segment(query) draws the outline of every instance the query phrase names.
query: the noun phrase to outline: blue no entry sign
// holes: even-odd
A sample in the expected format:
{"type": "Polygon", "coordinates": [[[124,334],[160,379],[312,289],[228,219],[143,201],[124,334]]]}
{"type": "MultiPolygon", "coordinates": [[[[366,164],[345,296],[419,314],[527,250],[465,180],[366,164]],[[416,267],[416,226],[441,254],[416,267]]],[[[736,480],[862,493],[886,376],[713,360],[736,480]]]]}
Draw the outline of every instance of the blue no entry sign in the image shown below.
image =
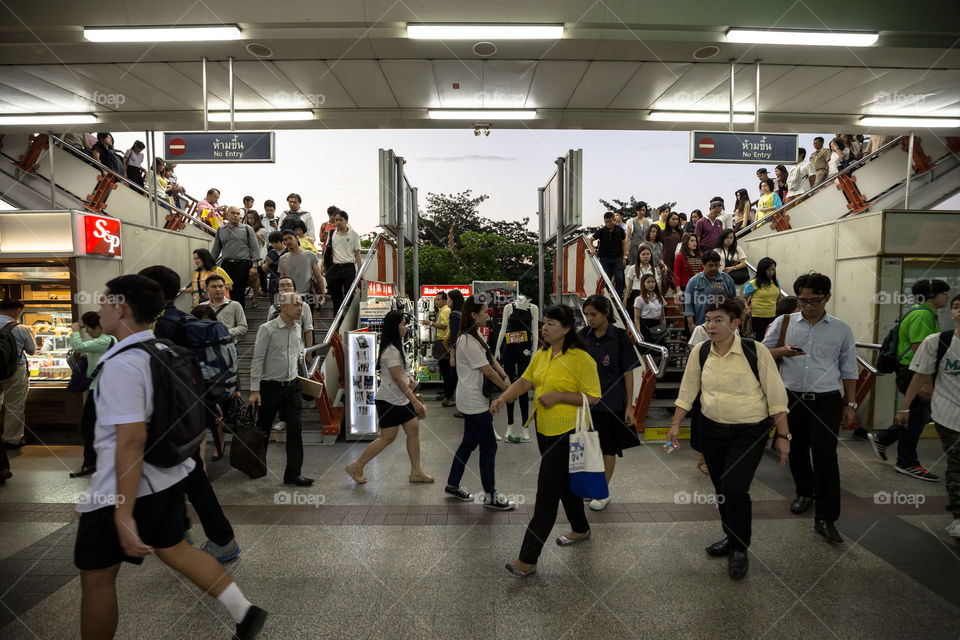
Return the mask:
{"type": "Polygon", "coordinates": [[[798,138],[797,134],[782,134],[735,132],[692,131],[690,139],[690,161],[694,162],[791,164],[797,162],[798,138]]]}

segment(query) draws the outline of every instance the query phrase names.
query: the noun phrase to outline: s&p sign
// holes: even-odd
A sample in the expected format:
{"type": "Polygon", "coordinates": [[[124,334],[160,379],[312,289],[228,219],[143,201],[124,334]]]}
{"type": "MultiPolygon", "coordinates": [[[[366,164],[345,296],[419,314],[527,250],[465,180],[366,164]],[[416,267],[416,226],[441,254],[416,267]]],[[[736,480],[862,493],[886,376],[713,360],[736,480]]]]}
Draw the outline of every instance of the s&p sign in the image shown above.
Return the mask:
{"type": "Polygon", "coordinates": [[[121,244],[120,227],[121,223],[119,219],[90,215],[85,215],[84,219],[85,241],[85,253],[91,255],[121,256],[121,244]]]}

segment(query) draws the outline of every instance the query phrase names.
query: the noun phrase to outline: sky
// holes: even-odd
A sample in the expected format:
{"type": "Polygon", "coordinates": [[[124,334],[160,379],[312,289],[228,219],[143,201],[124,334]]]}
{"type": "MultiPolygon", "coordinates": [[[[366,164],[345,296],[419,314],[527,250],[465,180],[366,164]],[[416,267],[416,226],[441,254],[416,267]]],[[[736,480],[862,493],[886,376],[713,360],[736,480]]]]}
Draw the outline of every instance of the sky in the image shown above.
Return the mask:
{"type": "MultiPolygon", "coordinates": [[[[629,200],[631,195],[654,206],[676,200],[676,210],[688,213],[694,208],[706,211],[709,200],[719,194],[731,209],[736,189],[746,187],[754,199],[758,196],[755,172],[760,165],[690,163],[688,131],[618,131],[498,129],[494,126],[488,136],[475,136],[471,128],[431,130],[325,130],[277,131],[275,164],[180,164],[176,171],[179,181],[193,197],[202,198],[209,186],[221,189],[221,203],[241,205],[243,195],[253,195],[256,209],[261,211],[264,199],[273,199],[285,210],[285,195],[295,191],[303,197],[303,208],[313,213],[315,221],[324,217],[327,206],[334,204],[350,213],[351,225],[361,234],[375,230],[379,223],[378,148],[391,148],[406,160],[405,172],[411,184],[418,188],[421,211],[425,209],[427,192],[454,193],[466,190],[491,196],[480,208],[481,215],[494,220],[518,220],[529,216],[531,230],[537,230],[537,188],[545,185],[555,168],[554,160],[571,149],[583,149],[583,225],[596,226],[603,222],[600,198],[629,200]]],[[[115,132],[117,149],[124,151],[144,133],[115,132]]],[[[812,139],[816,134],[800,134],[800,146],[812,151],[812,139]]],[[[960,194],[936,208],[960,208],[960,194]]]]}

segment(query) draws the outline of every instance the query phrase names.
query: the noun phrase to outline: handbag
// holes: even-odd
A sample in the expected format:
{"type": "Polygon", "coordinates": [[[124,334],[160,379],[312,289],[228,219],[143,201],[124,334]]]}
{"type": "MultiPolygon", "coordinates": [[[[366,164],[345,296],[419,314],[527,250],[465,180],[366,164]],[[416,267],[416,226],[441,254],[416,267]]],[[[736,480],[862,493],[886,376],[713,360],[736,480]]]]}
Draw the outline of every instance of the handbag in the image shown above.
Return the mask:
{"type": "Polygon", "coordinates": [[[445,344],[444,339],[440,339],[432,342],[431,347],[431,356],[437,361],[439,361],[449,357],[449,351],[445,344]]]}
{"type": "Polygon", "coordinates": [[[606,480],[603,458],[598,432],[592,427],[589,405],[586,394],[581,393],[582,402],[577,411],[575,432],[569,436],[569,462],[568,462],[570,490],[579,497],[587,499],[604,499],[610,496],[606,480]]]}
{"type": "Polygon", "coordinates": [[[235,413],[236,423],[234,429],[234,434],[230,449],[230,465],[242,472],[252,479],[259,479],[267,474],[266,454],[267,434],[256,424],[257,410],[245,405],[235,413]]]}
{"type": "Polygon", "coordinates": [[[742,285],[749,281],[750,278],[748,270],[746,266],[734,270],[727,273],[733,280],[736,285],[742,285]]]}
{"type": "Polygon", "coordinates": [[[72,350],[67,358],[68,363],[72,370],[70,379],[67,386],[67,391],[75,393],[83,393],[89,388],[92,382],[92,378],[87,376],[86,372],[88,365],[87,357],[72,350]]]}
{"type": "Polygon", "coordinates": [[[643,327],[646,333],[649,342],[659,344],[665,339],[667,332],[667,328],[665,324],[660,323],[655,325],[643,327]]]}

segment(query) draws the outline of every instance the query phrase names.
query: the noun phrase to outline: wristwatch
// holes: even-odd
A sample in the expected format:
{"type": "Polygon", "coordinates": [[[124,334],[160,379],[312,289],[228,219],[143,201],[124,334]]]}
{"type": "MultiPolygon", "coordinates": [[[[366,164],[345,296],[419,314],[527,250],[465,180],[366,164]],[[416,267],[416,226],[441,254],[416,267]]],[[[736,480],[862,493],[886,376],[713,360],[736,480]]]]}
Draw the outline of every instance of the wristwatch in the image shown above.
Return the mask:
{"type": "Polygon", "coordinates": [[[792,434],[790,433],[782,434],[777,432],[774,437],[777,438],[781,438],[785,439],[789,442],[790,441],[792,441],[792,434]]]}
{"type": "Polygon", "coordinates": [[[847,401],[846,406],[850,407],[855,410],[857,410],[859,406],[857,402],[848,402],[847,401]]]}

